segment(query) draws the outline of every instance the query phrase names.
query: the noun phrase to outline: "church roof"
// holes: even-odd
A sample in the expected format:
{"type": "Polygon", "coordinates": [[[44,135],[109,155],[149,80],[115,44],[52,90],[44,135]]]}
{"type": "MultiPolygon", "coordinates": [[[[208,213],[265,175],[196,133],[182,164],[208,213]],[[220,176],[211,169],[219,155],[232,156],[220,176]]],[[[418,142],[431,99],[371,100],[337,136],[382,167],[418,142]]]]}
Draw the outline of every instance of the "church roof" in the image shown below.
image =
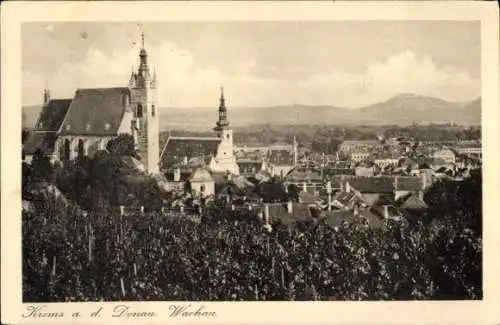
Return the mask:
{"type": "Polygon", "coordinates": [[[163,149],[160,160],[161,160],[161,168],[167,168],[175,164],[181,163],[185,158],[190,159],[196,157],[209,157],[210,155],[215,156],[217,152],[221,139],[217,138],[203,137],[169,137],[163,149]]]}
{"type": "Polygon", "coordinates": [[[42,110],[38,119],[35,126],[36,130],[43,131],[58,131],[62,123],[72,101],[72,99],[51,99],[47,104],[42,107],[42,110]]]}
{"type": "Polygon", "coordinates": [[[118,131],[123,118],[124,113],[126,112],[130,96],[130,89],[126,87],[117,87],[112,88],[78,89],[68,111],[60,130],[61,135],[69,134],[92,135],[116,135],[118,131]]]}
{"type": "Polygon", "coordinates": [[[55,132],[33,132],[26,141],[23,145],[23,152],[28,155],[32,155],[38,150],[46,154],[52,154],[54,150],[55,142],[57,137],[55,132]]]}

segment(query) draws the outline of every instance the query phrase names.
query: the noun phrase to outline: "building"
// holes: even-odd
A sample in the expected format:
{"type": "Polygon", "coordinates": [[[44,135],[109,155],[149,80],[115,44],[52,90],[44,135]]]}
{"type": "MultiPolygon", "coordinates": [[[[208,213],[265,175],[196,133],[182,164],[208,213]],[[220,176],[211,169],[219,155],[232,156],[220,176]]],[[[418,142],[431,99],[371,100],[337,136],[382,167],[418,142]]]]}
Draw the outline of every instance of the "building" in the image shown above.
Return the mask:
{"type": "Polygon", "coordinates": [[[433,154],[433,158],[440,158],[444,160],[447,164],[454,164],[456,159],[456,157],[455,153],[451,150],[447,148],[443,148],[443,149],[435,151],[433,154]]]}
{"type": "Polygon", "coordinates": [[[39,150],[42,153],[49,157],[50,161],[56,161],[58,157],[55,147],[58,134],[57,133],[71,103],[72,99],[51,99],[49,89],[44,89],[44,101],[40,115],[35,125],[28,138],[23,145],[23,161],[30,163],[34,154],[39,150]]]}
{"type": "Polygon", "coordinates": [[[361,152],[372,151],[377,150],[382,148],[382,146],[380,142],[376,140],[347,140],[343,141],[339,148],[339,151],[345,154],[349,154],[352,152],[361,152]]]}
{"type": "Polygon", "coordinates": [[[478,157],[480,159],[482,159],[482,145],[479,143],[460,143],[455,145],[452,149],[458,153],[459,154],[461,154],[469,156],[474,155],[478,157]]]}
{"type": "Polygon", "coordinates": [[[357,163],[369,161],[371,157],[371,153],[367,151],[352,151],[349,156],[351,160],[357,163]]]}
{"type": "Polygon", "coordinates": [[[49,96],[46,90],[45,105],[38,123],[40,130],[47,131],[51,134],[42,140],[40,131],[32,141],[28,139],[26,149],[31,153],[38,146],[63,162],[71,161],[80,156],[93,156],[97,151],[106,149],[108,141],[122,134],[129,134],[133,137],[144,168],[148,172],[156,175],[159,171],[159,117],[156,100],[157,96],[155,73],[150,71],[147,60],[148,55],[144,46],[144,34],[142,40],[142,47],[139,54],[140,62],[137,72],[132,72],[128,85],[123,87],[77,89],[73,98],[68,100],[47,100],[49,96]]]}
{"type": "Polygon", "coordinates": [[[223,89],[221,87],[221,92],[219,108],[219,117],[214,129],[215,133],[215,137],[169,137],[166,142],[162,151],[160,161],[160,170],[164,173],[169,171],[174,165],[179,164],[189,165],[193,163],[204,163],[206,168],[212,172],[225,172],[237,175],[239,174],[239,168],[234,154],[233,135],[227,116],[227,111],[223,89]]]}

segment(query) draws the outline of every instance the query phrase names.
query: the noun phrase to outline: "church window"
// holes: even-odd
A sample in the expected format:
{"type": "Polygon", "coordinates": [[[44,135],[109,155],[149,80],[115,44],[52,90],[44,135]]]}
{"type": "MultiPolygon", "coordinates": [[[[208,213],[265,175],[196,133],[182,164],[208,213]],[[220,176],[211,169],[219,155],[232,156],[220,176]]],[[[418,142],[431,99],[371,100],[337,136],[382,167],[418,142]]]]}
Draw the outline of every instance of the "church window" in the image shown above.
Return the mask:
{"type": "Polygon", "coordinates": [[[64,142],[63,156],[63,160],[69,160],[70,158],[70,151],[71,149],[70,145],[70,141],[67,139],[65,139],[64,142]]]}
{"type": "Polygon", "coordinates": [[[155,105],[152,105],[152,115],[154,118],[155,114],[155,105]]]}
{"type": "Polygon", "coordinates": [[[137,107],[137,111],[136,113],[137,117],[142,118],[143,116],[143,108],[142,104],[138,104],[137,107]]]}
{"type": "Polygon", "coordinates": [[[84,147],[84,140],[80,139],[78,142],[78,157],[80,157],[80,158],[84,156],[85,152],[84,147]]]}
{"type": "Polygon", "coordinates": [[[201,185],[200,188],[200,192],[203,193],[205,192],[205,185],[201,185]]]}
{"type": "Polygon", "coordinates": [[[229,139],[230,137],[229,133],[228,135],[227,133],[226,138],[229,139]]]}

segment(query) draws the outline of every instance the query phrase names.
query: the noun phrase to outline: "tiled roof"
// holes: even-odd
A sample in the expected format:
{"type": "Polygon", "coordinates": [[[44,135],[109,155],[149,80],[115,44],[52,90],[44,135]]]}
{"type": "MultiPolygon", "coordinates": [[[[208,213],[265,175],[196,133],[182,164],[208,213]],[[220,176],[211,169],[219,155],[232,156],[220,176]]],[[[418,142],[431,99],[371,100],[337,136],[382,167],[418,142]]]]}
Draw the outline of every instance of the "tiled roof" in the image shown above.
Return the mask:
{"type": "Polygon", "coordinates": [[[298,182],[309,181],[320,182],[322,181],[321,174],[320,170],[316,169],[300,168],[294,168],[293,170],[289,172],[285,178],[288,181],[300,181],[298,182]]]}
{"type": "Polygon", "coordinates": [[[221,140],[219,138],[187,137],[169,137],[163,149],[160,160],[162,168],[167,168],[175,164],[182,163],[185,157],[188,159],[195,158],[215,156],[216,154],[221,140]]]}
{"type": "Polygon", "coordinates": [[[78,89],[73,100],[70,104],[68,112],[62,124],[60,131],[62,135],[69,134],[92,135],[116,135],[118,131],[123,118],[124,114],[129,107],[127,107],[130,97],[130,92],[129,88],[123,87],[115,88],[78,89]]]}
{"type": "Polygon", "coordinates": [[[283,150],[273,149],[268,152],[267,159],[267,161],[271,164],[279,166],[286,165],[293,165],[294,163],[294,158],[293,154],[294,153],[289,150],[283,150]]]}
{"type": "Polygon", "coordinates": [[[36,123],[35,128],[36,130],[45,131],[58,131],[68,110],[71,103],[72,99],[51,99],[47,104],[43,106],[39,117],[36,123]]]}
{"type": "Polygon", "coordinates": [[[307,204],[297,203],[292,203],[292,213],[288,212],[286,204],[269,204],[269,212],[270,220],[273,221],[280,220],[284,224],[289,225],[295,222],[300,221],[312,221],[312,214],[310,209],[307,204]]]}
{"type": "Polygon", "coordinates": [[[393,193],[393,181],[391,177],[351,177],[348,181],[351,187],[362,193],[393,193]]]}
{"type": "Polygon", "coordinates": [[[55,142],[57,137],[55,132],[33,132],[26,141],[23,145],[23,151],[25,154],[32,155],[38,150],[46,154],[52,154],[54,150],[55,142]]]}
{"type": "Polygon", "coordinates": [[[421,190],[423,185],[422,183],[422,179],[419,177],[395,177],[395,190],[400,191],[414,191],[421,190]]]}

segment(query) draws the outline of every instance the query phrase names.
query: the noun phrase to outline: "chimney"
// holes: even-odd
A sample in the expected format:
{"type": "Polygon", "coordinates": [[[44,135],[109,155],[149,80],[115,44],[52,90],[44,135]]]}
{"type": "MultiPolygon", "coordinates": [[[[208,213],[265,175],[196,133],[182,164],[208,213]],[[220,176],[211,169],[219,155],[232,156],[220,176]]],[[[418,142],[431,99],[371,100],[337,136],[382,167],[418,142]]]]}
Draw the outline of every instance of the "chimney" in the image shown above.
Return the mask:
{"type": "Polygon", "coordinates": [[[389,212],[388,207],[389,207],[388,205],[384,205],[383,208],[383,214],[385,219],[388,219],[389,217],[389,212]]]}
{"type": "Polygon", "coordinates": [[[293,205],[292,201],[288,201],[287,204],[287,208],[288,214],[292,214],[293,212],[293,205]]]}
{"type": "Polygon", "coordinates": [[[140,206],[140,210],[141,214],[144,214],[144,206],[140,206]]]}
{"type": "Polygon", "coordinates": [[[263,220],[263,214],[262,210],[258,212],[258,218],[261,220],[263,220]]]}
{"type": "Polygon", "coordinates": [[[186,165],[188,164],[188,158],[189,157],[185,156],[183,158],[183,164],[186,165]]]}
{"type": "Polygon", "coordinates": [[[181,171],[179,167],[178,167],[174,169],[174,180],[175,182],[179,182],[181,178],[181,171]]]}
{"type": "Polygon", "coordinates": [[[182,204],[180,207],[180,213],[184,213],[184,207],[182,204]]]}
{"type": "Polygon", "coordinates": [[[125,214],[124,207],[122,204],[120,207],[120,215],[124,215],[125,214]]]}
{"type": "Polygon", "coordinates": [[[269,224],[269,205],[267,204],[265,204],[264,209],[264,219],[266,224],[269,224]]]}
{"type": "Polygon", "coordinates": [[[303,192],[307,192],[307,183],[305,182],[302,183],[302,188],[303,192]]]}
{"type": "Polygon", "coordinates": [[[397,175],[394,179],[394,191],[397,191],[398,189],[398,177],[397,175]]]}
{"type": "Polygon", "coordinates": [[[232,174],[231,173],[227,173],[226,177],[227,181],[231,181],[232,179],[232,174]]]}

